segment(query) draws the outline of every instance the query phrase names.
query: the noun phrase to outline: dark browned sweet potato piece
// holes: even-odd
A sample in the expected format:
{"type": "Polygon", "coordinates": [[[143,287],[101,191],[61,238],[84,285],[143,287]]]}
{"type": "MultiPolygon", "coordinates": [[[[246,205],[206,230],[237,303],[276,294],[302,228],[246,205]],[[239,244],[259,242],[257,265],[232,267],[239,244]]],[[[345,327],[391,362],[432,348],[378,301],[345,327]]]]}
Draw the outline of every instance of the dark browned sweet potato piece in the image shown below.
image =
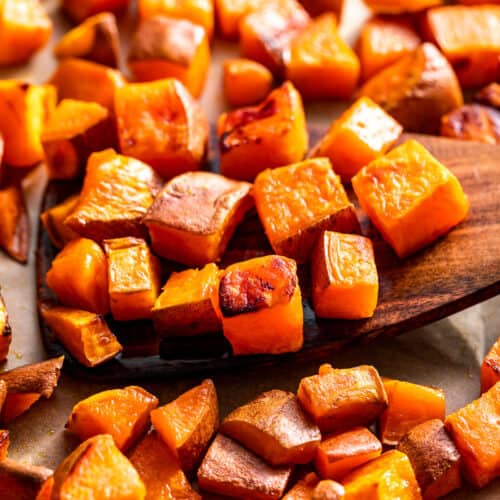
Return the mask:
{"type": "Polygon", "coordinates": [[[12,337],[11,327],[10,327],[7,309],[1,293],[0,294],[0,362],[5,361],[7,357],[12,337]]]}
{"type": "Polygon", "coordinates": [[[475,101],[485,105],[500,109],[500,83],[492,83],[480,90],[475,96],[475,101]]]}
{"type": "Polygon", "coordinates": [[[0,430],[0,461],[2,461],[6,458],[8,453],[8,449],[10,442],[9,431],[7,430],[0,430]]]}
{"type": "Polygon", "coordinates": [[[22,188],[19,183],[15,183],[0,189],[0,247],[10,256],[14,259],[22,263],[26,263],[28,259],[29,249],[29,241],[30,231],[29,218],[22,188]]]}
{"type": "Polygon", "coordinates": [[[78,237],[79,235],[64,224],[65,219],[69,216],[76,206],[78,202],[79,195],[71,196],[63,202],[48,209],[40,215],[41,222],[45,228],[53,245],[58,248],[62,248],[70,241],[78,237]]]}
{"type": "Polygon", "coordinates": [[[0,461],[0,498],[3,500],[33,500],[45,481],[52,475],[52,471],[44,467],[39,467],[31,465],[26,465],[7,458],[0,461]]]}

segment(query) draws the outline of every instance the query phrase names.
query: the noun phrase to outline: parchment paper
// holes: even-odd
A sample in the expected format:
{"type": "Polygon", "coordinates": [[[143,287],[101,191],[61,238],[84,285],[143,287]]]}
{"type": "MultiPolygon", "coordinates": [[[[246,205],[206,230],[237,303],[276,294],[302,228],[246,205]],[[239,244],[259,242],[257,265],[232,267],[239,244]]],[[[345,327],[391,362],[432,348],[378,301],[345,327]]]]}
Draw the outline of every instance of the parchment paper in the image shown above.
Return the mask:
{"type": "MultiPolygon", "coordinates": [[[[378,340],[370,344],[348,349],[316,362],[261,368],[213,376],[219,395],[222,415],[266,390],[277,388],[295,391],[302,377],[316,372],[320,363],[328,362],[337,367],[349,367],[361,364],[374,364],[382,375],[440,387],[446,391],[447,411],[451,412],[467,404],[479,395],[479,368],[483,357],[500,333],[500,296],[447,319],[395,338],[378,340]]],[[[109,387],[72,379],[64,374],[52,400],[39,402],[29,413],[16,420],[9,428],[11,432],[10,456],[17,460],[54,468],[76,445],[75,439],[64,431],[64,425],[73,405],[84,397],[109,387]]],[[[42,360],[46,357],[39,336],[36,312],[34,253],[39,204],[45,181],[44,172],[40,169],[25,181],[24,186],[32,222],[32,250],[28,266],[19,265],[0,254],[0,283],[9,311],[14,334],[9,359],[4,369],[42,360]]],[[[214,47],[213,62],[201,102],[210,120],[214,121],[226,106],[221,91],[220,61],[226,57],[237,55],[235,45],[216,42],[214,47]]],[[[55,65],[49,48],[36,56],[29,66],[0,72],[0,78],[17,77],[41,83],[50,77],[55,65]]],[[[193,378],[180,380],[165,380],[143,385],[158,396],[164,404],[200,381],[193,378]]],[[[306,109],[310,122],[329,124],[347,104],[330,102],[311,105],[306,109]]],[[[351,40],[367,13],[359,0],[351,0],[342,28],[344,35],[351,40]]],[[[448,498],[464,499],[500,499],[500,479],[478,493],[466,487],[448,498]]],[[[46,1],[47,5],[56,23],[53,41],[68,27],[66,21],[57,13],[57,1],[46,1]]],[[[125,20],[126,29],[130,29],[131,21],[125,20]]]]}

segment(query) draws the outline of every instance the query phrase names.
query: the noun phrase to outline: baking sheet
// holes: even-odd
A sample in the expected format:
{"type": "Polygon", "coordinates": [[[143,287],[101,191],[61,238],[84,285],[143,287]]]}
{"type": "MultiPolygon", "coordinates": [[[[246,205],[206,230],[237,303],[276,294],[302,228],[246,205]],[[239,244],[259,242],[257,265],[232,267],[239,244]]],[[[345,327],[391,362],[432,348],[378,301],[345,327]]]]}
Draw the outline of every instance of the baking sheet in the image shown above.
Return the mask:
{"type": "MultiPolygon", "coordinates": [[[[295,391],[301,378],[316,372],[320,362],[328,362],[337,367],[348,367],[360,364],[374,364],[382,375],[440,387],[446,392],[447,411],[451,412],[467,404],[479,395],[479,368],[483,357],[500,333],[500,296],[439,322],[392,339],[381,339],[369,344],[351,348],[314,362],[258,368],[221,374],[214,377],[219,396],[222,415],[266,390],[277,388],[295,391]]],[[[11,436],[10,457],[24,462],[55,468],[64,456],[74,448],[76,440],[64,431],[64,425],[73,405],[78,401],[110,386],[84,383],[63,375],[59,386],[51,400],[38,403],[28,414],[19,418],[10,426],[11,436]]],[[[4,369],[42,360],[45,356],[39,335],[36,315],[34,253],[39,204],[45,183],[44,173],[40,168],[25,181],[24,186],[32,223],[32,241],[29,265],[23,267],[0,254],[0,283],[9,311],[14,334],[9,359],[4,369]]],[[[201,103],[211,122],[226,108],[221,91],[220,62],[226,57],[238,54],[234,45],[217,41],[214,46],[213,61],[201,103]]],[[[24,78],[30,81],[41,82],[49,78],[55,66],[49,47],[24,67],[0,71],[0,78],[24,78]]],[[[160,403],[165,403],[199,382],[195,377],[187,379],[167,380],[143,385],[160,397],[160,403]]],[[[320,124],[328,124],[346,107],[345,103],[314,103],[307,107],[308,120],[320,124]]],[[[358,0],[351,0],[342,30],[346,37],[352,39],[367,12],[358,0]]],[[[500,479],[479,492],[466,488],[448,497],[464,500],[500,499],[500,479]]],[[[69,26],[57,11],[57,0],[44,1],[56,21],[55,39],[69,26]]],[[[126,31],[132,22],[125,20],[126,31]]]]}

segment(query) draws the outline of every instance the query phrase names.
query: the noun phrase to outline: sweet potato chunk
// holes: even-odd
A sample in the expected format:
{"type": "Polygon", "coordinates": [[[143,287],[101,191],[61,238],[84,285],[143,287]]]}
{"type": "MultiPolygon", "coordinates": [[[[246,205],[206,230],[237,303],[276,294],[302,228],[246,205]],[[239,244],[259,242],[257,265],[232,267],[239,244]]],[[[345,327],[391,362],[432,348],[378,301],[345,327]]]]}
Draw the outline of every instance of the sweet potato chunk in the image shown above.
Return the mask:
{"type": "Polygon", "coordinates": [[[295,395],[291,393],[279,390],[272,390],[262,394],[252,401],[232,411],[223,421],[219,431],[239,442],[273,466],[302,463],[308,463],[313,458],[321,438],[320,430],[303,412],[295,395]]]}
{"type": "Polygon", "coordinates": [[[46,479],[45,481],[40,488],[36,497],[36,500],[51,500],[52,496],[52,492],[54,484],[54,479],[53,475],[46,479]]]}
{"type": "Polygon", "coordinates": [[[332,480],[322,480],[317,484],[312,493],[311,500],[343,500],[345,497],[345,490],[342,484],[339,483],[332,480]]]}
{"type": "Polygon", "coordinates": [[[219,290],[219,301],[222,314],[223,333],[230,343],[235,355],[264,353],[275,354],[298,351],[303,345],[303,313],[300,289],[296,272],[296,263],[291,259],[275,255],[271,255],[252,259],[228,266],[222,275],[219,290]]]}
{"type": "Polygon", "coordinates": [[[205,30],[200,26],[185,19],[177,19],[158,15],[141,21],[132,39],[128,60],[129,66],[136,79],[140,81],[149,81],[172,77],[183,83],[193,96],[198,97],[203,89],[210,61],[210,52],[209,41],[205,30]]]}
{"type": "Polygon", "coordinates": [[[491,83],[479,91],[475,96],[475,101],[480,103],[500,110],[500,83],[491,83]]]}
{"type": "Polygon", "coordinates": [[[199,462],[219,424],[219,412],[217,394],[212,380],[208,379],[180,396],[175,400],[151,412],[151,420],[162,439],[170,450],[179,461],[183,470],[190,473],[199,462]]]}
{"type": "Polygon", "coordinates": [[[332,163],[335,173],[341,176],[343,182],[349,182],[354,175],[364,166],[384,154],[393,146],[400,136],[403,130],[400,124],[396,121],[368,97],[361,97],[333,123],[327,133],[313,149],[309,157],[328,157],[332,163]]]}
{"type": "Polygon", "coordinates": [[[348,369],[334,369],[329,365],[325,365],[320,368],[319,374],[303,378],[300,383],[297,396],[300,402],[323,432],[340,432],[354,427],[367,425],[373,422],[387,406],[387,396],[382,382],[376,369],[372,366],[364,365],[348,369]]]}
{"type": "Polygon", "coordinates": [[[299,0],[304,7],[310,15],[315,17],[325,13],[330,12],[336,14],[337,18],[341,19],[345,2],[345,0],[299,0]]]}
{"type": "Polygon", "coordinates": [[[122,347],[101,316],[87,311],[63,307],[51,307],[41,306],[41,314],[44,320],[53,333],[75,358],[83,365],[91,368],[99,365],[113,358],[122,351],[122,347]]]}
{"type": "Polygon", "coordinates": [[[118,155],[112,150],[107,150],[91,155],[88,162],[83,187],[76,206],[64,223],[72,230],[85,237],[98,241],[129,236],[136,237],[145,237],[147,232],[141,221],[152,204],[161,186],[161,179],[150,166],[126,156],[118,155]]]}
{"type": "Polygon", "coordinates": [[[78,498],[85,498],[115,500],[144,500],[146,496],[146,489],[137,471],[116,446],[111,436],[106,434],[95,436],[89,439],[76,448],[60,465],[54,475],[54,485],[51,499],[70,500],[78,498]]]}
{"type": "Polygon", "coordinates": [[[430,244],[464,219],[469,209],[469,202],[457,178],[419,143],[414,140],[409,140],[385,156],[374,161],[360,171],[352,180],[353,187],[361,206],[373,223],[401,259],[430,244]]]}
{"type": "Polygon", "coordinates": [[[216,13],[217,13],[218,28],[222,37],[230,39],[237,39],[239,36],[239,25],[241,20],[248,14],[266,5],[269,0],[215,0],[216,13]]]}
{"type": "Polygon", "coordinates": [[[201,497],[194,491],[186,478],[175,457],[162,441],[162,439],[155,432],[151,432],[142,439],[135,448],[130,456],[130,461],[139,474],[146,487],[147,492],[145,500],[173,500],[177,499],[190,500],[199,500],[201,497]]]}
{"type": "Polygon", "coordinates": [[[69,57],[84,59],[115,68],[118,67],[119,53],[119,34],[115,16],[109,12],[103,12],[87,19],[80,25],[66,33],[58,42],[54,48],[54,54],[61,59],[69,57]]]}
{"type": "Polygon", "coordinates": [[[221,328],[220,314],[218,308],[218,289],[220,278],[220,272],[216,264],[210,263],[200,270],[192,269],[172,274],[165,285],[162,293],[155,302],[152,312],[152,317],[156,331],[162,336],[190,336],[218,332],[221,328]]]}
{"type": "Polygon", "coordinates": [[[462,105],[463,97],[457,78],[450,64],[433,44],[424,43],[413,51],[379,72],[366,82],[358,93],[362,96],[368,96],[388,112],[408,131],[427,133],[435,133],[439,130],[441,116],[462,105]]]}
{"type": "Polygon", "coordinates": [[[329,160],[325,158],[317,158],[275,169],[262,171],[255,180],[254,193],[258,213],[270,242],[276,253],[293,258],[301,264],[308,260],[322,232],[327,229],[342,232],[360,232],[360,226],[353,206],[350,202],[338,176],[333,171],[329,160]]]}
{"type": "Polygon", "coordinates": [[[79,23],[90,17],[103,12],[111,12],[116,14],[120,14],[126,10],[131,0],[62,0],[62,7],[64,11],[74,22],[79,23]]]}
{"type": "Polygon", "coordinates": [[[293,40],[290,47],[290,54],[286,61],[286,76],[296,87],[304,99],[312,99],[331,98],[348,99],[354,93],[360,74],[360,64],[357,56],[351,48],[342,38],[337,30],[335,14],[327,13],[314,20],[311,24],[303,29],[293,40]]]}
{"type": "Polygon", "coordinates": [[[120,146],[122,153],[146,162],[155,168],[163,177],[170,178],[185,172],[199,169],[205,157],[208,137],[208,125],[203,112],[198,104],[191,96],[182,83],[172,78],[145,83],[130,84],[118,90],[116,94],[115,105],[120,146]]]}
{"type": "Polygon", "coordinates": [[[232,440],[219,433],[212,443],[198,471],[198,482],[201,489],[222,495],[260,500],[278,499],[282,497],[292,471],[292,466],[271,467],[255,455],[232,440]]]}
{"type": "Polygon", "coordinates": [[[416,426],[398,443],[398,450],[406,454],[412,465],[424,499],[433,499],[442,497],[454,490],[461,487],[460,464],[461,457],[453,442],[447,434],[442,421],[434,418],[416,426]]]}
{"type": "Polygon", "coordinates": [[[218,122],[218,130],[221,173],[230,177],[247,180],[253,180],[257,174],[266,168],[273,168],[297,162],[303,159],[308,147],[308,135],[306,127],[304,111],[300,95],[290,82],[285,82],[282,86],[272,91],[266,99],[258,106],[238,109],[220,116],[218,122]]]}
{"type": "Polygon", "coordinates": [[[264,99],[272,89],[273,81],[273,77],[270,71],[264,66],[257,62],[242,58],[238,59],[228,59],[223,62],[223,79],[224,91],[226,98],[231,106],[245,106],[255,104],[264,99]]]}
{"type": "MultiPolygon", "coordinates": [[[[10,443],[9,431],[7,430],[0,430],[0,461],[4,461],[7,456],[10,443]]],[[[6,385],[4,381],[3,384],[5,384],[6,385]]]]}
{"type": "Polygon", "coordinates": [[[50,37],[52,30],[52,23],[44,7],[39,0],[3,0],[0,4],[0,66],[4,66],[18,64],[25,62],[37,51],[46,45],[50,37]]]}
{"type": "Polygon", "coordinates": [[[97,393],[77,403],[74,407],[66,425],[66,427],[82,441],[100,434],[109,434],[114,440],[118,448],[123,451],[128,449],[148,430],[150,423],[150,413],[158,404],[158,399],[141,387],[135,386],[129,386],[122,389],[112,389],[97,393]]]}
{"type": "Polygon", "coordinates": [[[6,305],[0,292],[0,362],[5,361],[7,358],[10,345],[12,338],[12,333],[10,325],[6,305]]]}
{"type": "Polygon", "coordinates": [[[76,206],[78,202],[79,195],[72,195],[63,202],[50,208],[43,212],[40,216],[41,221],[46,230],[53,245],[58,248],[61,249],[72,240],[80,237],[77,233],[65,225],[64,221],[69,216],[76,206]]]}
{"type": "Polygon", "coordinates": [[[33,500],[45,481],[52,475],[52,471],[44,467],[40,467],[24,464],[7,458],[0,461],[0,497],[3,500],[33,500]]]}
{"type": "Polygon", "coordinates": [[[235,230],[253,204],[249,183],[233,181],[217,174],[206,172],[189,172],[173,179],[166,184],[145,217],[144,222],[148,228],[154,251],[165,258],[189,265],[196,266],[219,260],[235,230]]]}
{"type": "Polygon", "coordinates": [[[325,318],[356,319],[371,317],[377,305],[378,297],[378,275],[371,240],[362,236],[343,234],[329,231],[325,231],[320,237],[312,257],[312,295],[315,313],[318,317],[325,318]]]}
{"type": "Polygon", "coordinates": [[[375,13],[386,14],[417,13],[418,12],[423,11],[431,7],[442,4],[444,0],[365,0],[366,5],[375,13]]]}
{"type": "Polygon", "coordinates": [[[137,319],[146,319],[151,317],[151,312],[160,290],[161,268],[158,258],[152,253],[147,244],[143,239],[129,237],[103,241],[108,263],[107,265],[111,313],[116,320],[126,321],[137,319]]]}
{"type": "Polygon", "coordinates": [[[467,480],[476,488],[481,488],[500,475],[500,427],[498,423],[500,419],[500,382],[498,382],[479,398],[446,418],[445,425],[462,457],[463,471],[467,480]]]}
{"type": "MultiPolygon", "coordinates": [[[[483,360],[481,368],[481,393],[486,392],[500,380],[500,337],[499,337],[483,360]]],[[[1,324],[1,318],[0,320],[0,326],[1,324]]]]}
{"type": "Polygon", "coordinates": [[[308,473],[293,486],[283,498],[283,500],[312,500],[312,495],[315,488],[318,484],[320,482],[320,478],[314,473],[308,473]]]}

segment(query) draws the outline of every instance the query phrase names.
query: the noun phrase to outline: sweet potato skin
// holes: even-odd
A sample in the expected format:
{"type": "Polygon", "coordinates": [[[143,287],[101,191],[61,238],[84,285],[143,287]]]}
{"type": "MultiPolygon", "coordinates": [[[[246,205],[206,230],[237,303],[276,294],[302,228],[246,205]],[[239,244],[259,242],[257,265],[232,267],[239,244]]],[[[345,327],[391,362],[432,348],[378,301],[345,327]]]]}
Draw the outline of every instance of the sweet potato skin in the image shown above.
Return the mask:
{"type": "Polygon", "coordinates": [[[11,327],[9,323],[9,318],[5,302],[0,292],[0,362],[5,361],[7,358],[10,345],[12,338],[12,332],[11,327]]]}
{"type": "Polygon", "coordinates": [[[120,14],[124,12],[130,3],[130,0],[62,0],[62,8],[69,18],[76,23],[80,23],[87,18],[102,12],[108,11],[116,14],[120,14]]]}
{"type": "Polygon", "coordinates": [[[33,500],[44,482],[52,475],[52,470],[46,468],[23,464],[7,458],[0,461],[0,497],[4,500],[33,500]]]}

